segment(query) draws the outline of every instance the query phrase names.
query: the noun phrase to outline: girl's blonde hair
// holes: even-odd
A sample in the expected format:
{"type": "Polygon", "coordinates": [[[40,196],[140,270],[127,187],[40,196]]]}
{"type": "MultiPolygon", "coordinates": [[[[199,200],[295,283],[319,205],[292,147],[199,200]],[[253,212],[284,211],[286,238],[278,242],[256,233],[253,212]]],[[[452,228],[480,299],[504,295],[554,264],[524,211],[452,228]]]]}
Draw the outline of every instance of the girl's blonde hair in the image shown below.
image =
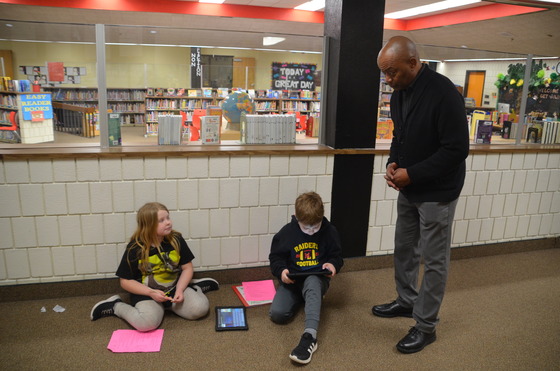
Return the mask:
{"type": "MultiPolygon", "coordinates": [[[[139,267],[143,274],[147,274],[150,270],[149,261],[149,253],[152,246],[156,247],[160,252],[160,243],[157,234],[157,230],[159,222],[158,217],[158,211],[163,210],[169,212],[166,206],[157,202],[145,203],[138,211],[137,216],[137,227],[130,240],[134,244],[130,244],[130,248],[137,246],[139,247],[138,253],[139,267]]],[[[170,243],[176,252],[180,255],[180,249],[177,236],[181,236],[179,232],[173,230],[170,234],[164,237],[164,241],[170,243]]]]}

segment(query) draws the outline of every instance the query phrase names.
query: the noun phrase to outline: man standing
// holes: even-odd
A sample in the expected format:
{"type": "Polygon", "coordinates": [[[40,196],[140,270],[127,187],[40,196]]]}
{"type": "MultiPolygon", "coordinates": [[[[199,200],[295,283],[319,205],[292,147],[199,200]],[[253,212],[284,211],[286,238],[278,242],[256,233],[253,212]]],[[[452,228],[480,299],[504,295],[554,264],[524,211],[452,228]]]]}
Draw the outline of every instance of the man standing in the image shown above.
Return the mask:
{"type": "Polygon", "coordinates": [[[414,42],[404,37],[398,36],[390,39],[379,53],[377,63],[387,82],[395,91],[392,95],[390,105],[392,119],[394,123],[394,135],[391,145],[385,178],[388,186],[398,191],[394,257],[395,277],[398,298],[391,303],[373,306],[372,313],[380,317],[412,317],[417,323],[396,346],[401,353],[415,353],[436,340],[435,328],[438,321],[438,314],[444,295],[448,272],[453,218],[458,199],[465,180],[465,162],[469,149],[469,135],[463,98],[451,81],[421,63],[414,42]],[[421,258],[424,258],[424,274],[419,290],[417,286],[421,258]]]}

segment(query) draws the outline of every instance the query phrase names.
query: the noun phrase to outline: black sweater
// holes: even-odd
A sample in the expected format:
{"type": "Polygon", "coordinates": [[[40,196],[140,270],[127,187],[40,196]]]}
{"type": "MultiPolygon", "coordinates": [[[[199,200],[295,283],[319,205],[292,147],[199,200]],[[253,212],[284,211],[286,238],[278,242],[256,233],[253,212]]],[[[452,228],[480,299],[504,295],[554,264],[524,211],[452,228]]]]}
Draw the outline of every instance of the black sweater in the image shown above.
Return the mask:
{"type": "Polygon", "coordinates": [[[324,217],[319,231],[313,235],[307,235],[301,230],[295,217],[296,216],[292,216],[291,222],[285,225],[273,238],[269,257],[272,274],[280,280],[282,272],[286,268],[291,272],[295,272],[309,270],[321,270],[323,263],[332,263],[338,274],[343,265],[343,260],[341,256],[341,244],[339,235],[335,227],[324,217]]]}
{"type": "Polygon", "coordinates": [[[469,135],[463,98],[448,78],[424,66],[411,88],[406,91],[395,91],[391,98],[391,113],[394,124],[394,136],[392,141],[388,163],[395,162],[402,168],[406,167],[411,183],[401,191],[410,202],[448,202],[458,198],[465,180],[465,161],[469,151],[469,135]],[[403,118],[402,105],[404,94],[411,94],[408,114],[403,118]]]}

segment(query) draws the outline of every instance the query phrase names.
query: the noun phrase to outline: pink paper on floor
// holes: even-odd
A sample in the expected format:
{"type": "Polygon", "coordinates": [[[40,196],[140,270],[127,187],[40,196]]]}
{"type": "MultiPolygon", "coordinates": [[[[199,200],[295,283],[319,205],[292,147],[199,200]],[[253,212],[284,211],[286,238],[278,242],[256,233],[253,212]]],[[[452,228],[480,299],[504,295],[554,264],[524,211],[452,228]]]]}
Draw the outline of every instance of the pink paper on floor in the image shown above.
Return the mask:
{"type": "Polygon", "coordinates": [[[264,280],[260,281],[254,281],[242,282],[244,292],[246,300],[251,301],[258,301],[273,300],[275,293],[275,289],[274,284],[272,280],[264,280]]]}
{"type": "Polygon", "coordinates": [[[163,328],[148,332],[142,332],[134,330],[118,330],[114,331],[107,348],[113,352],[117,353],[136,352],[159,352],[161,347],[164,332],[163,328]]]}

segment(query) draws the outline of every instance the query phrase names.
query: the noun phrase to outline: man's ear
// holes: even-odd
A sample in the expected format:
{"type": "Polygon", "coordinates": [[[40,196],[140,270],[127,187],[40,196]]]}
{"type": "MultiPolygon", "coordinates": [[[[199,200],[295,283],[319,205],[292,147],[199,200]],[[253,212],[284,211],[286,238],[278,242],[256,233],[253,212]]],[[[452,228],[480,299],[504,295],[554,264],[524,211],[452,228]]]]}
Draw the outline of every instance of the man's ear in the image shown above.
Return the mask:
{"type": "Polygon", "coordinates": [[[409,60],[409,64],[410,64],[412,70],[414,70],[417,66],[419,62],[415,57],[411,57],[409,60]]]}

